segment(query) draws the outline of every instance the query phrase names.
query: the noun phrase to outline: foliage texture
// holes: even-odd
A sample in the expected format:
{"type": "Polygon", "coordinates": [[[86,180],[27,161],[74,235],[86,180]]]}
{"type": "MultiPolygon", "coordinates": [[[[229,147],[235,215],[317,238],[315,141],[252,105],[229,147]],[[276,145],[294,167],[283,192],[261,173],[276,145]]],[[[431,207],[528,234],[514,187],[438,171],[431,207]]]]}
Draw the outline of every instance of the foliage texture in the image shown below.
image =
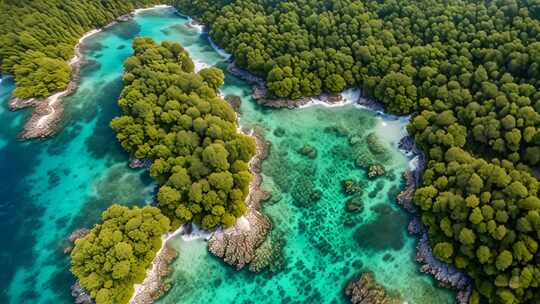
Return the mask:
{"type": "Polygon", "coordinates": [[[170,222],[168,218],[162,215],[159,209],[148,206],[141,208],[136,207],[132,208],[118,205],[113,205],[102,213],[102,223],[94,226],[88,234],[75,242],[75,246],[71,254],[71,270],[78,278],[82,287],[86,289],[97,304],[123,304],[128,302],[134,291],[134,284],[141,283],[144,279],[146,271],[161,245],[161,236],[170,229],[170,222]]]}
{"type": "Polygon", "coordinates": [[[206,229],[212,229],[218,226],[228,227],[234,224],[236,219],[246,212],[245,202],[252,176],[248,169],[248,163],[255,153],[256,145],[252,138],[237,132],[236,114],[230,105],[217,95],[217,89],[223,84],[224,78],[223,72],[216,68],[203,69],[198,73],[193,73],[194,65],[186,51],[177,43],[163,42],[160,46],[147,38],[136,38],[133,44],[135,55],[125,60],[124,89],[118,102],[124,114],[112,120],[111,126],[117,133],[117,138],[125,149],[139,159],[150,159],[153,163],[150,169],[151,176],[155,178],[160,187],[157,197],[159,209],[171,219],[173,228],[187,222],[194,222],[206,229]]]}
{"type": "Polygon", "coordinates": [[[540,162],[540,20],[540,2],[536,0],[510,0],[488,1],[453,0],[444,1],[426,0],[374,1],[330,0],[326,1],[224,0],[219,1],[177,0],[177,4],[183,12],[197,16],[211,26],[210,36],[233,55],[239,65],[266,79],[269,91],[273,96],[294,98],[317,95],[324,91],[337,92],[352,86],[361,87],[365,95],[381,101],[390,112],[414,114],[409,130],[429,159],[422,183],[415,196],[423,221],[429,229],[430,240],[438,257],[466,271],[475,281],[475,291],[470,303],[540,303],[540,253],[537,248],[540,237],[540,200],[538,196],[538,166],[540,162]]]}
{"type": "Polygon", "coordinates": [[[73,48],[83,34],[92,29],[102,27],[115,20],[118,16],[126,14],[137,8],[151,5],[167,1],[145,0],[111,0],[107,1],[75,0],[68,1],[58,0],[2,0],[0,4],[0,71],[5,74],[14,74],[17,85],[13,95],[20,98],[45,97],[58,90],[64,89],[68,84],[71,70],[68,62],[73,55],[73,48]]]}

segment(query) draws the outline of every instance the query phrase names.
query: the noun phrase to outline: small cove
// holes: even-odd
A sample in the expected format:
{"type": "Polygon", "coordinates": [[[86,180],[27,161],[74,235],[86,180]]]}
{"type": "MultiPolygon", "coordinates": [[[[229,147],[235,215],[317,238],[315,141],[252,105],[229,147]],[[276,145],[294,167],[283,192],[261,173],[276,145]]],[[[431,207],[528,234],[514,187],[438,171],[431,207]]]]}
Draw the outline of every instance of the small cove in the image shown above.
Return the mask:
{"type": "MultiPolygon", "coordinates": [[[[187,241],[179,237],[172,244],[180,253],[168,280],[175,285],[159,303],[346,303],[342,290],[349,279],[361,271],[373,271],[377,279],[389,289],[400,294],[407,303],[453,303],[453,293],[435,287],[431,278],[420,273],[414,260],[415,240],[405,232],[409,216],[394,203],[395,195],[402,185],[400,176],[408,166],[408,160],[397,149],[397,141],[401,137],[406,120],[390,120],[352,105],[331,108],[318,105],[294,110],[272,110],[259,107],[251,100],[249,85],[227,73],[226,83],[222,90],[225,95],[236,95],[242,98],[241,127],[262,133],[272,144],[270,158],[263,164],[264,188],[272,193],[272,200],[264,205],[264,211],[271,217],[274,227],[270,238],[283,246],[281,271],[253,274],[245,270],[237,271],[208,254],[205,241],[198,239],[187,241]],[[365,170],[357,167],[358,159],[368,161],[372,154],[368,145],[368,138],[376,138],[385,149],[385,157],[381,160],[389,172],[388,177],[368,181],[365,170]],[[355,179],[363,184],[362,202],[365,210],[357,214],[346,212],[347,196],[341,191],[344,179],[355,179]],[[305,195],[317,190],[322,191],[321,199],[315,202],[305,195]],[[317,154],[306,156],[298,152],[308,144],[317,154]]],[[[140,205],[151,200],[153,187],[147,173],[127,168],[127,157],[116,142],[108,123],[118,112],[116,101],[121,89],[122,62],[131,54],[131,41],[136,36],[148,36],[158,41],[170,40],[182,43],[198,66],[215,65],[224,67],[224,58],[215,51],[199,28],[188,27],[188,20],[167,8],[141,11],[134,20],[116,25],[87,39],[83,52],[89,63],[83,68],[80,89],[65,102],[67,115],[64,129],[54,138],[46,141],[20,142],[15,139],[24,113],[10,113],[3,102],[0,118],[11,123],[0,132],[0,162],[3,185],[0,189],[5,205],[1,214],[4,231],[16,229],[13,234],[5,234],[6,258],[1,262],[7,272],[2,275],[0,302],[71,303],[69,287],[73,279],[68,271],[68,258],[62,254],[63,239],[73,230],[82,226],[89,227],[98,220],[99,213],[114,202],[140,205]]],[[[7,78],[0,85],[0,100],[6,100],[14,84],[7,78]]]]}

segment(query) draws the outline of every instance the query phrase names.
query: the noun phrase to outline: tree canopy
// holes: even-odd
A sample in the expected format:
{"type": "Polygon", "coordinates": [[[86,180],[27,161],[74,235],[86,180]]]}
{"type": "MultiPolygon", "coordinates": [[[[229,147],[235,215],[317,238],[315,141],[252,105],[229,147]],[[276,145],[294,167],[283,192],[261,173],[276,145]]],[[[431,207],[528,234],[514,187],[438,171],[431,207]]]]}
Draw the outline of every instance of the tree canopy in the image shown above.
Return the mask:
{"type": "Polygon", "coordinates": [[[224,76],[222,70],[211,67],[194,74],[194,65],[186,51],[178,43],[164,42],[159,45],[148,38],[137,38],[133,43],[135,55],[125,60],[124,89],[118,102],[124,114],[112,120],[111,127],[116,131],[118,140],[126,150],[139,159],[149,159],[153,161],[150,172],[160,186],[157,196],[159,209],[171,219],[173,228],[190,221],[196,223],[208,230],[219,226],[230,227],[246,210],[245,201],[252,177],[248,169],[248,163],[255,154],[256,146],[252,138],[237,132],[236,114],[230,105],[217,95],[218,88],[223,84],[224,76]]]}
{"type": "Polygon", "coordinates": [[[232,54],[239,65],[264,78],[271,96],[294,98],[317,95],[323,92],[337,92],[347,87],[360,87],[365,95],[381,101],[391,113],[412,114],[409,130],[428,157],[427,168],[423,175],[421,187],[416,191],[415,200],[424,223],[428,228],[431,242],[438,257],[466,271],[475,281],[475,291],[470,303],[533,303],[540,302],[540,264],[538,246],[540,235],[540,200],[538,196],[538,167],[540,163],[540,52],[540,3],[536,0],[515,0],[483,1],[461,0],[437,1],[433,0],[365,1],[339,0],[322,1],[310,0],[293,1],[255,0],[177,0],[177,4],[184,13],[197,16],[211,26],[210,35],[215,42],[232,54]]]}
{"type": "Polygon", "coordinates": [[[107,1],[75,0],[68,1],[56,0],[26,0],[14,1],[6,0],[0,2],[0,72],[6,74],[14,74],[16,82],[16,88],[12,95],[23,98],[50,96],[54,92],[65,88],[69,82],[71,69],[68,62],[73,55],[73,48],[83,34],[92,29],[102,27],[115,20],[115,18],[130,12],[135,8],[147,6],[168,1],[146,0],[111,0],[107,1]]]}
{"type": "Polygon", "coordinates": [[[160,210],[154,207],[146,206],[142,208],[130,208],[118,205],[113,205],[102,213],[102,223],[94,226],[87,235],[75,241],[75,246],[71,254],[71,270],[78,278],[81,285],[98,304],[127,304],[134,291],[134,284],[140,283],[145,279],[145,274],[162,242],[161,235],[170,230],[170,222],[168,218],[161,214],[160,210]]]}

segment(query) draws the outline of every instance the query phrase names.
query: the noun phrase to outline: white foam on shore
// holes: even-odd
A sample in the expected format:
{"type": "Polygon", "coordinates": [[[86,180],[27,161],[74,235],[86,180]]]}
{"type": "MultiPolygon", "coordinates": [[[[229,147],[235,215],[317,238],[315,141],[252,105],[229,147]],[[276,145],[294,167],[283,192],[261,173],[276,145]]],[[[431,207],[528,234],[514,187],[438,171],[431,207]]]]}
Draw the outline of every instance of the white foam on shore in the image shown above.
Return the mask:
{"type": "Polygon", "coordinates": [[[183,232],[183,226],[182,226],[174,232],[165,234],[161,236],[162,243],[160,248],[157,252],[153,260],[150,268],[146,271],[145,278],[140,284],[134,284],[134,292],[131,298],[128,303],[136,304],[138,303],[134,303],[134,300],[139,293],[143,291],[144,284],[147,279],[156,277],[156,274],[158,270],[158,265],[156,262],[157,258],[162,254],[167,245],[167,242],[179,234],[183,232]]]}
{"type": "Polygon", "coordinates": [[[415,156],[408,162],[408,166],[411,171],[416,171],[419,167],[420,160],[419,156],[415,156]]]}
{"type": "Polygon", "coordinates": [[[340,107],[348,105],[355,104],[360,97],[361,93],[360,89],[356,88],[350,88],[340,93],[341,97],[341,101],[334,103],[329,103],[325,101],[319,97],[312,97],[309,102],[304,105],[297,107],[300,108],[305,108],[313,106],[336,107],[340,107]]]}
{"type": "Polygon", "coordinates": [[[187,16],[189,27],[196,29],[197,32],[200,33],[204,33],[206,28],[205,25],[197,23],[192,17],[187,16]]]}
{"type": "Polygon", "coordinates": [[[192,230],[190,234],[185,234],[181,236],[182,240],[188,242],[197,240],[201,240],[201,239],[206,241],[210,239],[212,233],[209,232],[205,230],[200,229],[197,225],[192,224],[192,230]]]}
{"type": "Polygon", "coordinates": [[[195,60],[193,60],[194,66],[194,71],[197,73],[203,69],[206,68],[211,67],[206,63],[201,61],[195,60]]]}
{"type": "Polygon", "coordinates": [[[231,58],[232,54],[228,53],[223,49],[218,46],[214,42],[210,37],[211,36],[208,36],[208,40],[213,49],[222,57],[226,60],[228,60],[231,58]]]}
{"type": "Polygon", "coordinates": [[[156,5],[151,7],[145,8],[135,9],[133,12],[133,14],[138,14],[142,12],[155,9],[164,8],[174,8],[173,6],[167,5],[156,5]]]}

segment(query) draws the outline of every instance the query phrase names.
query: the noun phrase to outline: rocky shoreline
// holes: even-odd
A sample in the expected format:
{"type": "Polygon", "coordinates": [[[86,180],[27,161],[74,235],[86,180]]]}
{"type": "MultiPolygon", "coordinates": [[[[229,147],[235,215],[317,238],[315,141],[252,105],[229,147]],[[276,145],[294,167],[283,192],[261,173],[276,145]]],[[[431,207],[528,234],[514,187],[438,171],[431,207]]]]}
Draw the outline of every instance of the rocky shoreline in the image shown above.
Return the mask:
{"type": "MultiPolygon", "coordinates": [[[[162,238],[162,246],[155,256],[151,266],[147,271],[143,283],[134,285],[135,291],[129,302],[131,304],[151,304],[165,293],[170,287],[170,285],[166,284],[163,279],[170,273],[170,266],[171,264],[177,256],[177,252],[168,246],[168,241],[176,235],[178,231],[171,234],[170,236],[162,238]]],[[[181,227],[179,231],[183,230],[181,227]]]]}
{"type": "Polygon", "coordinates": [[[252,98],[259,104],[267,107],[276,108],[286,108],[293,109],[308,105],[314,100],[331,105],[338,104],[343,101],[343,96],[340,94],[332,94],[324,93],[318,96],[312,97],[303,97],[295,100],[283,98],[273,99],[268,98],[268,91],[266,87],[266,82],[262,79],[239,67],[234,60],[233,60],[228,63],[227,69],[229,73],[240,78],[248,83],[252,85],[253,91],[252,98]]]}
{"type": "MultiPolygon", "coordinates": [[[[406,136],[399,142],[399,148],[413,160],[414,167],[406,171],[403,176],[406,186],[404,190],[400,192],[397,198],[399,204],[407,211],[414,216],[409,226],[409,232],[417,236],[418,242],[417,248],[416,261],[421,264],[421,271],[432,275],[439,283],[442,287],[451,288],[458,292],[456,297],[459,304],[466,304],[472,292],[472,281],[467,275],[448,264],[439,261],[435,258],[430,245],[426,230],[420,219],[413,202],[414,193],[419,185],[421,176],[425,168],[426,160],[424,153],[416,146],[415,139],[410,136],[406,136]]],[[[227,68],[230,73],[244,80],[253,86],[253,93],[252,97],[261,105],[277,108],[287,108],[292,109],[308,105],[314,99],[329,103],[331,105],[341,102],[342,96],[337,97],[333,95],[325,94],[318,97],[305,97],[298,100],[289,100],[285,99],[273,100],[266,100],[267,93],[268,94],[264,80],[237,66],[234,60],[229,63],[227,68]]],[[[371,111],[379,113],[385,113],[385,108],[383,104],[371,99],[360,96],[353,103],[366,108],[371,111]]]]}
{"type": "Polygon", "coordinates": [[[128,21],[133,17],[133,12],[119,17],[115,20],[102,28],[89,31],[82,36],[74,48],[74,55],[69,62],[71,68],[70,81],[65,90],[57,92],[50,96],[45,98],[35,98],[23,99],[16,97],[11,98],[8,102],[8,107],[11,111],[15,111],[26,108],[32,108],[32,111],[24,126],[18,137],[22,139],[35,139],[47,137],[54,135],[57,131],[62,120],[64,110],[63,99],[71,95],[77,90],[80,79],[80,71],[82,66],[85,62],[81,51],[82,45],[85,39],[97,33],[118,23],[128,21]]]}
{"type": "Polygon", "coordinates": [[[426,165],[426,159],[424,153],[416,146],[414,138],[410,136],[406,136],[399,142],[399,148],[413,159],[414,167],[406,171],[403,177],[407,186],[397,197],[398,204],[408,211],[413,217],[408,227],[409,233],[416,236],[418,240],[416,256],[416,260],[421,266],[419,271],[432,275],[438,282],[441,287],[450,288],[457,291],[456,299],[458,304],[467,304],[472,292],[472,280],[463,272],[451,265],[440,261],[434,256],[426,228],[425,228],[413,203],[414,193],[420,184],[420,179],[426,165]]]}
{"type": "Polygon", "coordinates": [[[257,146],[256,154],[252,159],[249,164],[250,171],[253,175],[253,179],[250,185],[249,193],[246,200],[247,211],[245,215],[238,219],[235,225],[225,230],[218,230],[212,234],[208,243],[208,250],[216,256],[221,258],[227,263],[240,269],[249,264],[255,256],[257,250],[265,240],[267,235],[271,229],[271,223],[269,218],[261,212],[261,202],[269,199],[269,194],[261,189],[262,179],[261,173],[262,162],[267,158],[269,150],[269,146],[262,136],[256,133],[250,135],[256,140],[257,146]]]}

